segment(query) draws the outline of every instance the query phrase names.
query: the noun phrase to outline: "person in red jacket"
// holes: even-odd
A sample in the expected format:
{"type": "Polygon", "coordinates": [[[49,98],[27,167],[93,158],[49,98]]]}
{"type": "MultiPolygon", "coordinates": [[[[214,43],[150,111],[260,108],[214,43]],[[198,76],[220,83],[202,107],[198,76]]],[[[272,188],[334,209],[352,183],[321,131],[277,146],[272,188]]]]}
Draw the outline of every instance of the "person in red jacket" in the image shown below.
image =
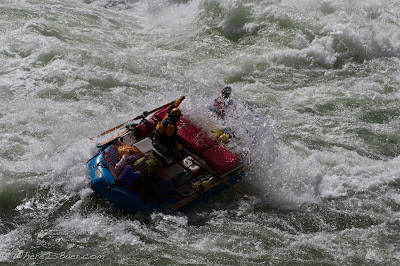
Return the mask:
{"type": "Polygon", "coordinates": [[[230,86],[226,86],[221,90],[221,94],[219,97],[215,98],[214,102],[209,106],[209,109],[219,116],[217,117],[224,119],[226,111],[228,107],[233,105],[234,103],[232,99],[230,99],[230,97],[232,90],[230,86]]]}

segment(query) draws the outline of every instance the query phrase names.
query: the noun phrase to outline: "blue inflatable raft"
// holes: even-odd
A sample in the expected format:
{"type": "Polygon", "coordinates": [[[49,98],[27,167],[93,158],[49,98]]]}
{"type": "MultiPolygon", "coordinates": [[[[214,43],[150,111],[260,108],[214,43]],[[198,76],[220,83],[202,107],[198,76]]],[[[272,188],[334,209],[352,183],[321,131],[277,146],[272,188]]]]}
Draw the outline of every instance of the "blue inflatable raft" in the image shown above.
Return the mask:
{"type": "Polygon", "coordinates": [[[178,138],[183,147],[183,160],[178,163],[164,157],[154,149],[150,137],[155,125],[165,114],[166,110],[162,110],[148,120],[144,120],[139,124],[128,130],[113,140],[101,146],[97,153],[88,163],[92,187],[100,197],[112,203],[121,209],[148,214],[155,211],[170,212],[178,211],[199,204],[220,193],[240,181],[244,175],[245,166],[238,156],[225,147],[217,143],[212,139],[200,128],[193,125],[187,119],[181,119],[179,125],[178,138]]]}

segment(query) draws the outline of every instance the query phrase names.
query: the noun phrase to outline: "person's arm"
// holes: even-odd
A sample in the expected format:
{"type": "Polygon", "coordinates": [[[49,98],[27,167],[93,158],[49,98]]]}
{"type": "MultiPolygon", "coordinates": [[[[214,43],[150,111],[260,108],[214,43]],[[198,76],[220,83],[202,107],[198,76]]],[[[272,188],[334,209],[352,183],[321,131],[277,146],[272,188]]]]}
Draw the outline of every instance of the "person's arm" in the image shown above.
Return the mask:
{"type": "Polygon", "coordinates": [[[182,97],[176,100],[174,104],[174,108],[177,108],[185,98],[185,96],[182,96],[182,97]]]}

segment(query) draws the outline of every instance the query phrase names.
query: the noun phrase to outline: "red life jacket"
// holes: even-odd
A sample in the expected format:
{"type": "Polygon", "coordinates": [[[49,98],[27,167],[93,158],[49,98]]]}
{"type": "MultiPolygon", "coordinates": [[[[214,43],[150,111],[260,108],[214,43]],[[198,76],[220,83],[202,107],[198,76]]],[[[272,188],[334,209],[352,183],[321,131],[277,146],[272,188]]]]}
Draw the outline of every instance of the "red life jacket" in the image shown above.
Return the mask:
{"type": "Polygon", "coordinates": [[[214,104],[214,109],[217,114],[221,116],[223,116],[225,112],[227,105],[227,98],[226,100],[223,96],[219,96],[219,97],[215,99],[214,104]]]}

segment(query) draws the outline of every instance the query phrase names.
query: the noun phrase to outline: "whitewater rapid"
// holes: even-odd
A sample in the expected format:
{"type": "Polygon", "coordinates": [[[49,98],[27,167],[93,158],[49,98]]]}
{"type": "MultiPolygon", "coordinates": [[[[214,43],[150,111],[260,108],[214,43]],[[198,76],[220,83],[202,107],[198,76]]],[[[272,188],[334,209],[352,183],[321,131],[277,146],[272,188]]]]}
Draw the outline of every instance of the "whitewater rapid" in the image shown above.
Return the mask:
{"type": "Polygon", "coordinates": [[[191,264],[223,265],[308,264],[347,265],[397,265],[400,260],[399,246],[400,174],[398,169],[400,149],[399,67],[400,59],[399,3],[393,0],[344,1],[304,0],[299,1],[181,0],[71,0],[67,1],[29,0],[18,1],[2,0],[0,8],[0,262],[20,264],[109,264],[162,265],[191,264]],[[185,95],[181,109],[198,124],[211,128],[220,122],[209,118],[208,105],[225,85],[231,85],[238,108],[227,116],[226,122],[233,129],[248,152],[246,160],[251,166],[238,188],[251,197],[252,201],[245,201],[232,191],[226,191],[211,201],[184,213],[168,214],[156,213],[146,216],[122,212],[98,197],[90,188],[87,162],[96,152],[95,143],[89,139],[131,118],[185,95]]]}

